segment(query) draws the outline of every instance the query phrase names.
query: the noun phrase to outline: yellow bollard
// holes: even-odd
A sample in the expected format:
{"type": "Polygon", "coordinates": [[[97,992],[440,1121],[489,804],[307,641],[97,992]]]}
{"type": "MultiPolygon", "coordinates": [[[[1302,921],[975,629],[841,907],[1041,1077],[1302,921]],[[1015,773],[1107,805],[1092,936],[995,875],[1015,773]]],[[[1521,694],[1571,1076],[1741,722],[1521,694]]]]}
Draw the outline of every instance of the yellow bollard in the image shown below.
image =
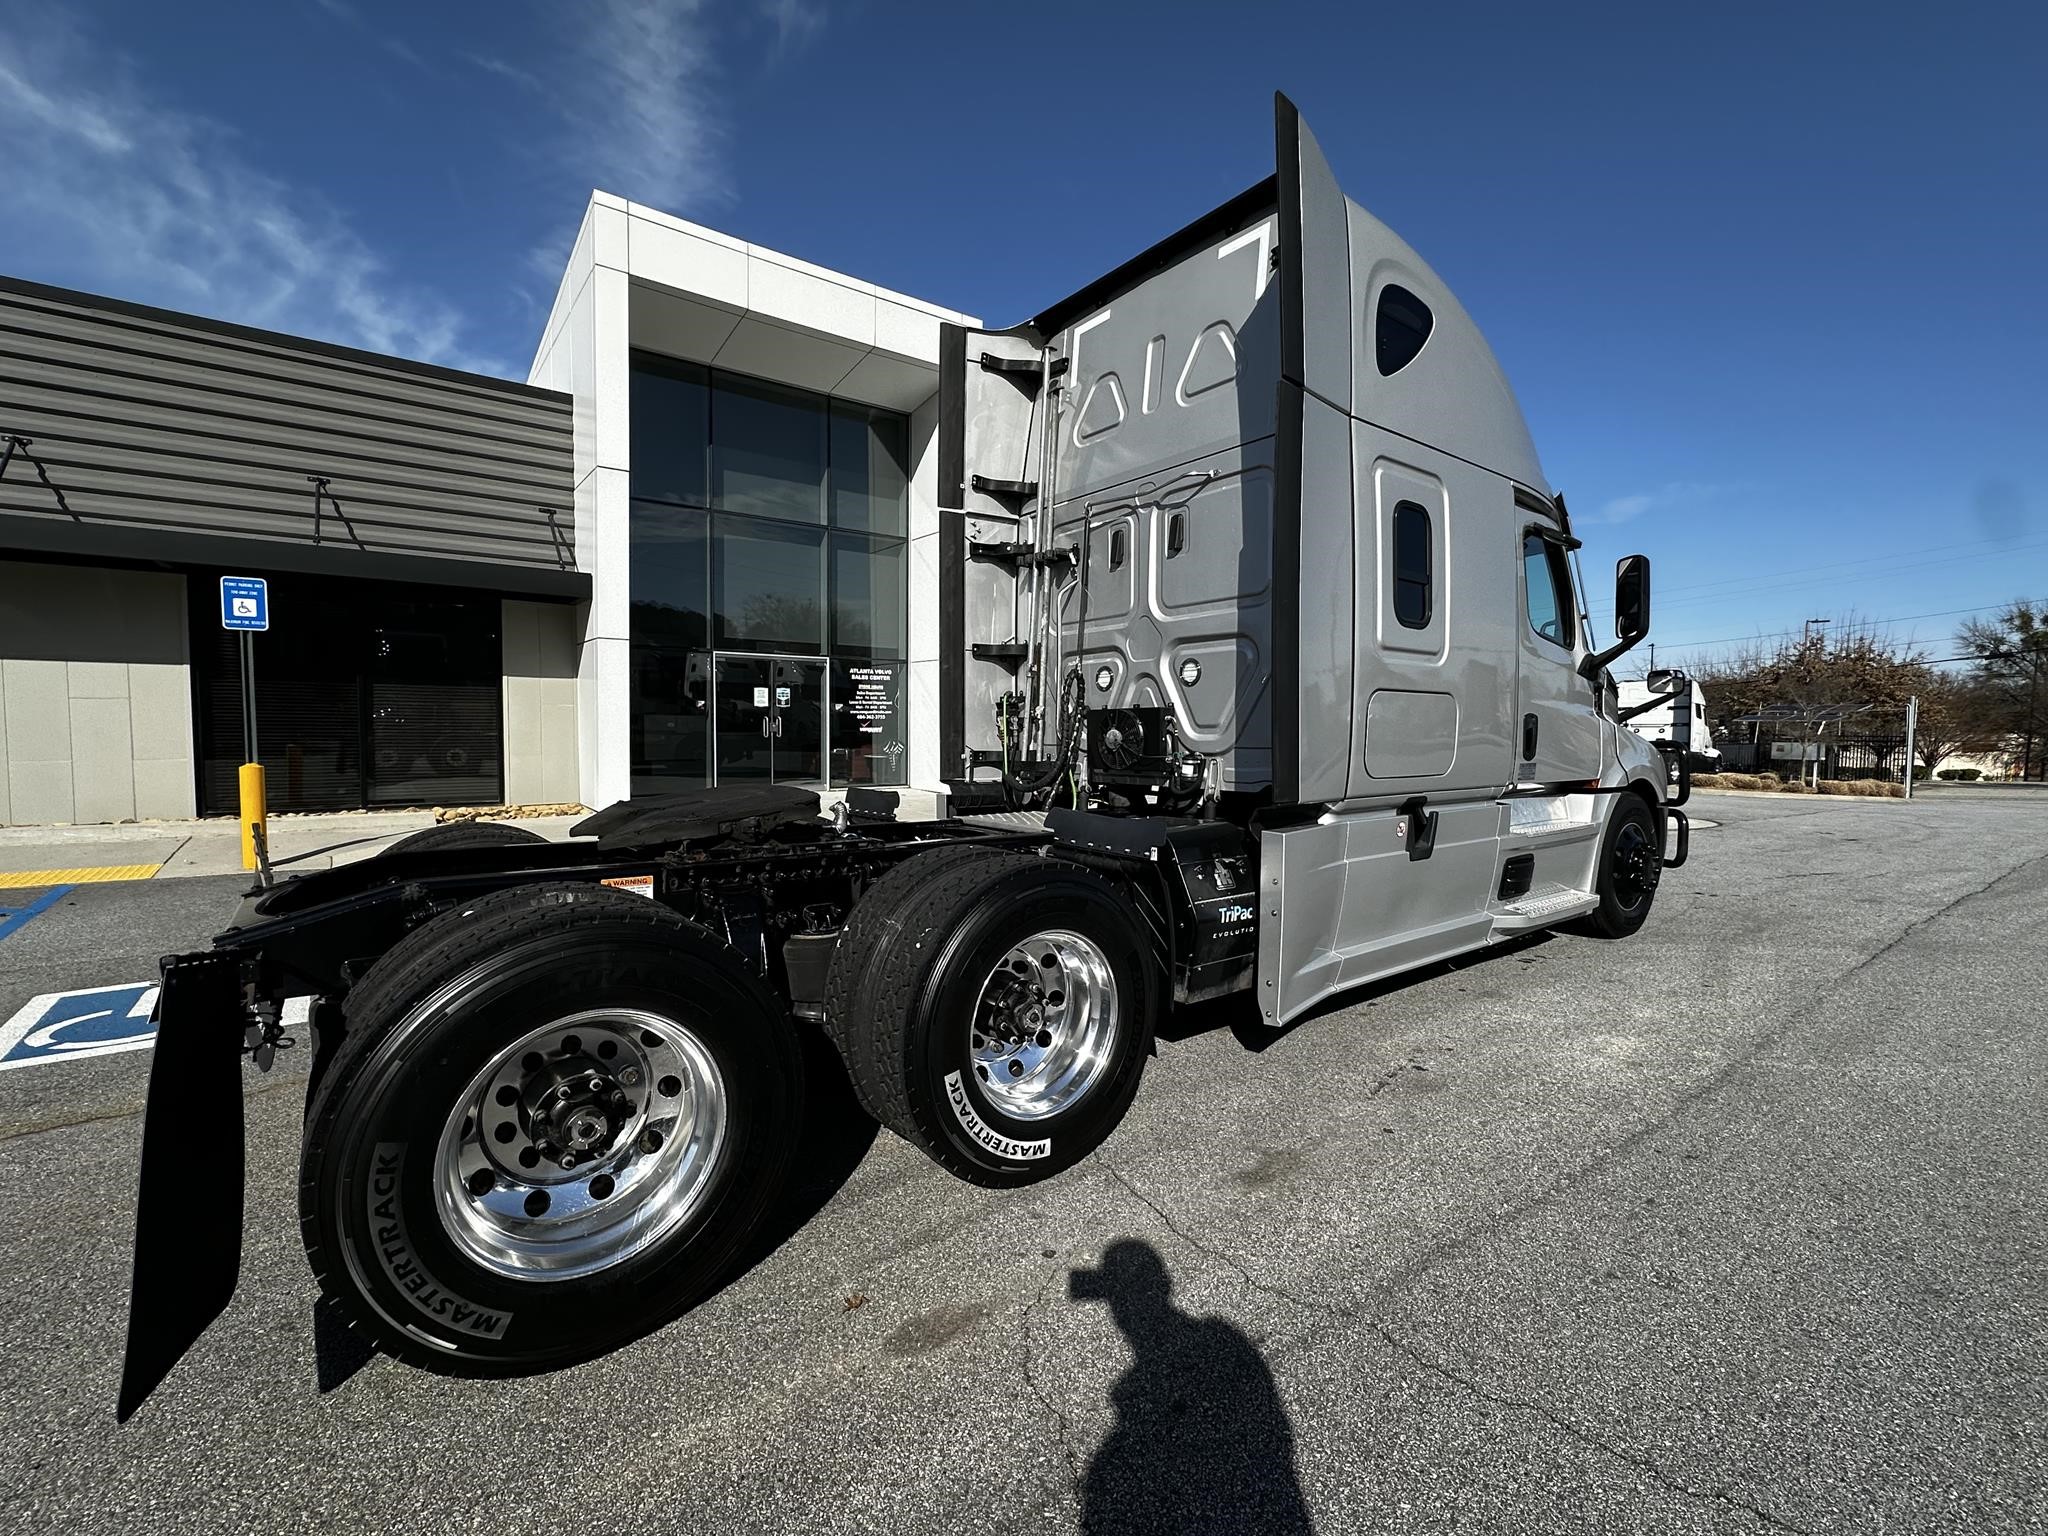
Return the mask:
{"type": "Polygon", "coordinates": [[[258,869],[257,835],[260,828],[267,842],[267,829],[264,767],[259,763],[244,763],[239,770],[239,783],[242,863],[245,871],[258,869]]]}

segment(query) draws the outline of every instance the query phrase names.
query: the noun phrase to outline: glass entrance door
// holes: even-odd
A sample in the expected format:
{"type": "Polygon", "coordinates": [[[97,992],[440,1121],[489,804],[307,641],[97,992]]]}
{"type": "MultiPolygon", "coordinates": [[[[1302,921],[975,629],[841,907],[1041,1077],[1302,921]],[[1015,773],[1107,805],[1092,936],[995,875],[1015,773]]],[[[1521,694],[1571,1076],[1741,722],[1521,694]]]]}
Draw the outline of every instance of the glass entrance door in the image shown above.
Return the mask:
{"type": "Polygon", "coordinates": [[[827,700],[826,691],[827,662],[819,658],[720,653],[714,658],[715,783],[771,782],[823,787],[825,778],[827,700]]]}

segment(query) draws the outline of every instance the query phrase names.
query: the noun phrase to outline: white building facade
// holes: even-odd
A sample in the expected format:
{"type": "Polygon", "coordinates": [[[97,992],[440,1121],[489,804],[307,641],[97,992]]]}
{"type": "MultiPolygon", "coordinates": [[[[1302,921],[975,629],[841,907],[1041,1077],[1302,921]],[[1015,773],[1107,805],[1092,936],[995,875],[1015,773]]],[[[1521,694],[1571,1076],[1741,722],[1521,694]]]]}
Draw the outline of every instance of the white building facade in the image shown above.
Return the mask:
{"type": "Polygon", "coordinates": [[[928,304],[599,192],[593,194],[528,379],[574,397],[574,558],[592,585],[576,616],[579,798],[596,809],[631,795],[738,782],[788,782],[829,790],[854,784],[930,789],[939,785],[936,440],[940,324],[978,325],[975,317],[928,304]]]}

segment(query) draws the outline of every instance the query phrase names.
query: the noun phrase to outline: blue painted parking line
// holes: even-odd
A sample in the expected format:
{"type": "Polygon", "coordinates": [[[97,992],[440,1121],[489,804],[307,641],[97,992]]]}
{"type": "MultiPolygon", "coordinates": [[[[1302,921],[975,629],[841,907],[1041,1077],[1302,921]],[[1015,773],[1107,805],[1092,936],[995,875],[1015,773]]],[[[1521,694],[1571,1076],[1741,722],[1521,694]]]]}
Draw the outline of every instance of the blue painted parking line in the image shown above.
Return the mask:
{"type": "Polygon", "coordinates": [[[37,995],[0,1027],[0,1071],[148,1048],[155,1042],[155,1025],[150,1017],[159,990],[153,982],[37,995]]]}
{"type": "Polygon", "coordinates": [[[4,939],[61,899],[74,888],[69,885],[59,885],[51,888],[26,906],[14,907],[0,903],[0,939],[4,939]]]}

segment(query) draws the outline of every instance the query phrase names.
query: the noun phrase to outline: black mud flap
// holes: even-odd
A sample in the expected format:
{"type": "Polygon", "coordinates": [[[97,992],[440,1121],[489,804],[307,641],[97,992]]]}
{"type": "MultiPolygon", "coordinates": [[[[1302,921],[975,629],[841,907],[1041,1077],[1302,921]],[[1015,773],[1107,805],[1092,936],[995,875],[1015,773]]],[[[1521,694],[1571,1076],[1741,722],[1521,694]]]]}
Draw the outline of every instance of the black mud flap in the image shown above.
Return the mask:
{"type": "Polygon", "coordinates": [[[241,1059],[244,1041],[240,962],[233,955],[203,953],[165,958],[161,963],[157,1037],[146,1102],[135,1230],[128,1334],[117,1412],[120,1422],[130,1418],[232,1297],[238,1280],[242,1235],[244,1145],[241,1059]]]}

